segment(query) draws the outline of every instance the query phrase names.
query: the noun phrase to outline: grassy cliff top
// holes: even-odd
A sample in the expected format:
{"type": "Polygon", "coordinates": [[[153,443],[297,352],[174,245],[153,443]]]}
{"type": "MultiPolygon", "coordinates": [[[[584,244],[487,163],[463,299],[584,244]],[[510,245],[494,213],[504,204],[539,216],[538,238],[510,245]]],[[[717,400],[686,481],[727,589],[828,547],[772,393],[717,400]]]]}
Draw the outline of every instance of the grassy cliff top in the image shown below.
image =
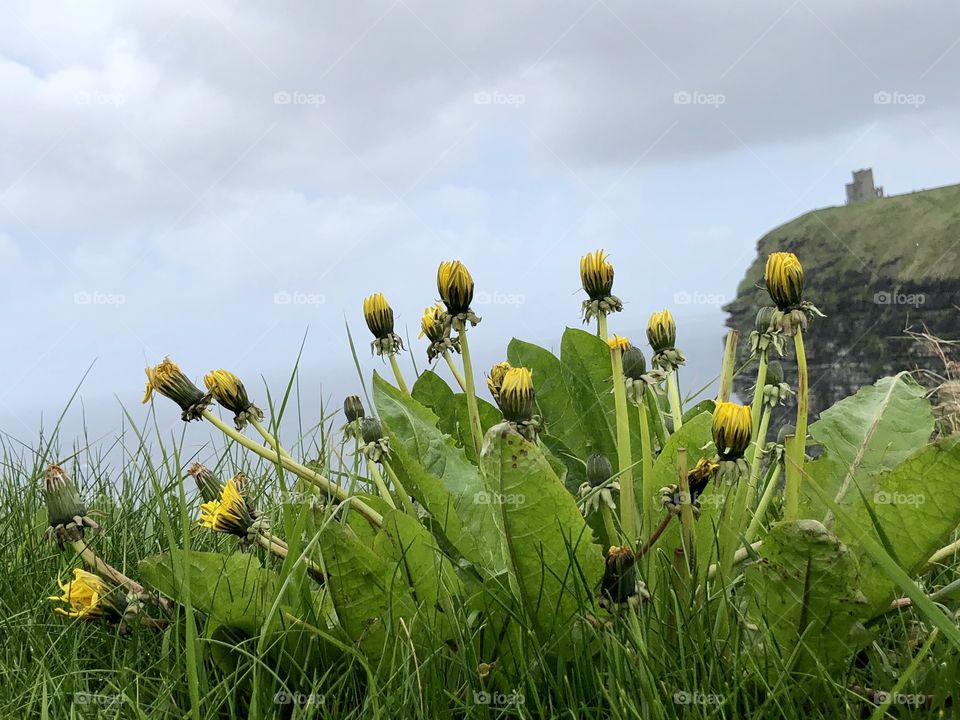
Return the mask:
{"type": "Polygon", "coordinates": [[[772,230],[759,240],[757,256],[738,287],[736,300],[725,309],[733,314],[744,308],[744,300],[753,308],[755,288],[763,286],[763,269],[768,254],[777,251],[795,251],[803,264],[809,288],[831,288],[834,282],[848,282],[852,275],[861,275],[870,285],[902,286],[960,278],[960,184],[862,203],[814,210],[772,230]]]}

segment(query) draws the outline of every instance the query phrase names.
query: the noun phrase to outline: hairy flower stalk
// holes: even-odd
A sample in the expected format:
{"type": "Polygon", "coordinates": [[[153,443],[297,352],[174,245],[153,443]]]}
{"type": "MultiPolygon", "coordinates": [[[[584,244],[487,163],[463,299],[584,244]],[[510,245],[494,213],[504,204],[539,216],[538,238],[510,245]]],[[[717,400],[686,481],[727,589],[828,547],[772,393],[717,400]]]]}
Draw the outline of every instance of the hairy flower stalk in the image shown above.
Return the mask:
{"type": "Polygon", "coordinates": [[[608,255],[601,249],[582,256],[580,263],[580,277],[583,290],[587,293],[588,299],[582,303],[582,315],[584,323],[588,323],[596,316],[598,324],[598,336],[602,339],[608,338],[607,327],[607,315],[614,312],[620,312],[623,308],[622,301],[612,294],[614,275],[614,268],[608,259],[608,255]]]}
{"type": "Polygon", "coordinates": [[[652,364],[666,372],[668,392],[674,433],[682,427],[682,410],[677,373],[678,368],[686,362],[685,357],[676,347],[676,325],[673,317],[669,310],[663,310],[652,314],[648,322],[647,333],[648,340],[654,352],[652,364]]]}
{"type": "Polygon", "coordinates": [[[782,365],[778,361],[774,361],[769,364],[768,372],[765,373],[767,382],[761,394],[761,406],[762,418],[752,444],[751,469],[745,506],[748,513],[752,512],[760,476],[767,434],[774,409],[793,393],[784,380],[782,365]]]}
{"type": "Polygon", "coordinates": [[[154,391],[174,401],[182,410],[182,419],[186,422],[199,419],[211,402],[212,396],[204,393],[184,374],[176,364],[167,357],[158,366],[146,368],[147,381],[143,401],[145,405],[151,398],[154,391]]]}
{"type": "Polygon", "coordinates": [[[775,495],[780,476],[783,470],[785,461],[785,451],[784,444],[786,436],[792,436],[794,432],[792,426],[784,426],[780,431],[777,442],[773,444],[769,450],[771,458],[767,474],[765,488],[745,535],[746,542],[753,542],[759,532],[762,521],[775,495]]]}
{"type": "Polygon", "coordinates": [[[459,339],[451,336],[450,329],[444,322],[446,312],[442,304],[437,303],[425,309],[421,321],[421,331],[419,337],[427,337],[430,342],[427,352],[428,360],[433,363],[436,358],[442,356],[462,391],[466,390],[465,381],[452,359],[452,352],[461,353],[459,339]]]}
{"type": "Polygon", "coordinates": [[[631,347],[629,339],[614,335],[607,341],[610,348],[616,418],[619,477],[621,488],[621,499],[620,506],[621,524],[628,546],[637,542],[639,535],[636,501],[632,470],[632,455],[625,379],[623,367],[623,353],[631,347]]]}
{"type": "Polygon", "coordinates": [[[395,356],[404,349],[402,339],[394,331],[394,314],[393,310],[382,293],[374,293],[363,300],[363,315],[368,328],[375,338],[371,344],[371,351],[382,357],[386,355],[389,360],[400,390],[409,396],[409,390],[403,377],[395,356]]]}
{"type": "Polygon", "coordinates": [[[483,433],[480,421],[473,367],[467,335],[468,323],[474,326],[480,322],[480,318],[475,315],[470,306],[474,293],[474,281],[465,265],[460,260],[442,262],[438,268],[437,281],[437,289],[446,308],[444,323],[449,330],[455,330],[462,355],[465,392],[470,422],[471,433],[477,458],[481,456],[483,433]]]}

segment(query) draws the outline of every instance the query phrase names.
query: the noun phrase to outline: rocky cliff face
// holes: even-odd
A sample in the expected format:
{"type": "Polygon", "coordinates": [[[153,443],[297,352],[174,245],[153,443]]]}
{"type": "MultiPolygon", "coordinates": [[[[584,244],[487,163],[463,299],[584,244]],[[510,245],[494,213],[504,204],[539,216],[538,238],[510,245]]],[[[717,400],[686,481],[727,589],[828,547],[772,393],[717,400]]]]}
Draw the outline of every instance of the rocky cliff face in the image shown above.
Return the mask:
{"type": "MultiPolygon", "coordinates": [[[[828,317],[815,319],[805,337],[811,388],[811,409],[815,414],[880,377],[904,370],[942,367],[942,360],[904,334],[907,329],[928,332],[952,340],[960,336],[960,185],[875,200],[867,203],[812,211],[770,232],[758,242],[758,254],[739,286],[736,299],[724,308],[729,314],[727,325],[740,331],[742,340],[741,357],[747,359],[746,343],[758,308],[770,304],[763,281],[763,268],[769,252],[794,251],[804,265],[806,282],[805,298],[815,303],[828,317]]],[[[735,380],[735,389],[742,398],[751,396],[754,370],[735,380]]],[[[789,383],[797,387],[792,343],[787,343],[784,365],[789,383]]]]}

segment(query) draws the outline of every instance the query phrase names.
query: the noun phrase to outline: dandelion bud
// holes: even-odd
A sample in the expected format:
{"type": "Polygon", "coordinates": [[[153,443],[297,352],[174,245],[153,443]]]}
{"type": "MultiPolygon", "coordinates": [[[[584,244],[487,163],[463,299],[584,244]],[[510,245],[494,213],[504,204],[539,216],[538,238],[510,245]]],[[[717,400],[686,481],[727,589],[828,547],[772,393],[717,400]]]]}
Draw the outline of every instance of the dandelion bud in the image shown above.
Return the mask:
{"type": "Polygon", "coordinates": [[[431,343],[438,343],[443,341],[446,331],[443,320],[444,316],[444,309],[442,305],[438,303],[425,309],[421,321],[421,328],[420,337],[427,337],[431,343]]]}
{"type": "Polygon", "coordinates": [[[632,346],[623,353],[623,369],[625,378],[636,381],[641,380],[647,371],[646,361],[643,352],[635,346],[632,346]]]}
{"type": "Polygon", "coordinates": [[[501,388],[506,373],[513,368],[509,362],[501,362],[491,368],[487,380],[487,385],[489,390],[495,401],[499,404],[501,388]]]}
{"type": "Polygon", "coordinates": [[[381,422],[375,417],[369,416],[362,419],[361,433],[364,443],[375,443],[383,438],[383,432],[381,422]]]}
{"type": "Polygon", "coordinates": [[[709,482],[716,474],[719,468],[719,464],[708,458],[701,458],[697,463],[693,469],[689,471],[687,476],[689,483],[691,498],[691,502],[695,502],[706,488],[709,482]]]}
{"type": "Polygon", "coordinates": [[[653,313],[648,321],[647,334],[648,341],[655,352],[659,353],[670,349],[674,347],[676,343],[676,325],[673,317],[669,310],[664,310],[653,313]]]}
{"type": "Polygon", "coordinates": [[[394,333],[394,314],[384,295],[380,293],[376,293],[364,299],[363,304],[363,312],[365,321],[371,333],[377,338],[383,338],[394,333]]]}
{"type": "Polygon", "coordinates": [[[769,255],[765,268],[765,281],[770,296],[780,311],[787,311],[793,309],[801,304],[804,286],[804,273],[801,263],[795,254],[787,252],[776,252],[769,255]]]}
{"type": "Polygon", "coordinates": [[[75,523],[80,527],[84,523],[76,521],[86,516],[86,509],[81,499],[76,485],[70,476],[58,465],[52,464],[46,469],[44,495],[48,513],[48,519],[51,527],[65,526],[75,523]]]}
{"type": "Polygon", "coordinates": [[[154,391],[174,401],[182,410],[182,420],[188,421],[200,418],[209,404],[211,396],[202,392],[180,369],[168,356],[158,366],[146,368],[147,381],[143,403],[148,402],[154,391]]]}
{"type": "Polygon", "coordinates": [[[605,607],[615,607],[623,605],[637,605],[641,599],[650,597],[645,588],[638,587],[638,581],[636,573],[636,556],[629,547],[610,547],[606,558],[604,574],[601,582],[600,595],[600,604],[605,607]]]}
{"type": "Polygon", "coordinates": [[[227,480],[217,499],[201,504],[199,524],[213,531],[235,535],[244,539],[248,536],[256,518],[252,514],[243,494],[243,478],[240,476],[227,480]]]}
{"type": "Polygon", "coordinates": [[[195,463],[188,469],[188,475],[192,477],[204,502],[210,502],[216,500],[220,496],[222,489],[222,485],[219,479],[205,466],[199,463],[195,463]]]}
{"type": "Polygon", "coordinates": [[[237,429],[242,430],[250,420],[260,421],[263,417],[263,412],[250,401],[242,381],[235,374],[223,369],[211,371],[211,372],[204,376],[204,384],[209,392],[221,406],[234,413],[234,421],[237,429]]]}
{"type": "Polygon", "coordinates": [[[535,411],[535,393],[532,378],[532,373],[528,368],[518,367],[509,369],[504,375],[499,395],[499,404],[505,419],[511,422],[521,423],[531,420],[535,411]]]}
{"type": "Polygon", "coordinates": [[[617,350],[624,353],[632,347],[632,345],[629,339],[625,337],[616,335],[612,335],[607,342],[611,350],[617,350]]]}
{"type": "Polygon", "coordinates": [[[766,374],[766,385],[772,385],[777,386],[784,383],[784,373],[782,364],[778,361],[773,361],[768,364],[766,374]]]}
{"type": "Polygon", "coordinates": [[[348,423],[352,423],[365,417],[365,411],[360,397],[356,395],[350,395],[345,398],[343,406],[344,414],[348,423]]]}
{"type": "Polygon", "coordinates": [[[593,453],[588,459],[586,466],[586,475],[588,483],[592,487],[597,487],[607,482],[613,475],[613,470],[612,465],[609,459],[606,455],[598,453],[593,453]]]}
{"type": "Polygon", "coordinates": [[[594,252],[588,253],[581,258],[580,265],[580,275],[583,289],[592,300],[601,300],[611,295],[614,281],[614,268],[608,260],[607,255],[601,248],[594,252]]]}
{"type": "Polygon", "coordinates": [[[58,582],[62,595],[48,597],[50,601],[67,604],[67,608],[57,607],[55,611],[68,617],[90,620],[101,619],[118,622],[123,618],[127,603],[124,595],[117,588],[109,587],[99,576],[78,568],[74,572],[74,578],[66,583],[58,582]]]}
{"type": "Polygon", "coordinates": [[[470,306],[474,293],[474,282],[471,275],[465,265],[460,260],[454,261],[445,261],[440,264],[437,276],[437,285],[440,296],[452,316],[470,312],[470,306]]]}
{"type": "Polygon", "coordinates": [[[735,460],[742,458],[750,443],[752,427],[751,407],[730,402],[721,402],[716,405],[713,415],[712,433],[719,457],[723,460],[735,460]]]}
{"type": "Polygon", "coordinates": [[[770,306],[765,306],[758,311],[755,321],[755,328],[758,333],[769,333],[774,319],[775,308],[770,306]]]}

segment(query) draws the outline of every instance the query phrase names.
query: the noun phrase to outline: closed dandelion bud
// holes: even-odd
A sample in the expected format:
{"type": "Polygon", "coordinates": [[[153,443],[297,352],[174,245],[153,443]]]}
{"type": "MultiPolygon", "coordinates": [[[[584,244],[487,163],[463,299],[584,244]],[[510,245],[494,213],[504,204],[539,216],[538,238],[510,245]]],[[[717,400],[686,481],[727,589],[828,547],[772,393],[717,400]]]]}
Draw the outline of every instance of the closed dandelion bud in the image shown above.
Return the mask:
{"type": "Polygon", "coordinates": [[[211,502],[218,499],[221,493],[223,487],[219,479],[205,466],[199,463],[195,463],[188,469],[188,475],[192,477],[204,502],[211,502]]]}
{"type": "Polygon", "coordinates": [[[765,267],[765,281],[770,296],[779,310],[786,311],[796,308],[802,301],[804,285],[804,273],[801,263],[795,254],[787,252],[776,252],[769,255],[765,267]]]}
{"type": "Polygon", "coordinates": [[[742,458],[750,443],[752,426],[751,407],[730,402],[720,402],[716,406],[713,416],[712,433],[719,457],[723,460],[735,460],[742,458]]]}
{"type": "Polygon", "coordinates": [[[639,348],[632,346],[623,353],[623,370],[625,378],[636,381],[642,380],[647,371],[646,361],[643,353],[639,348]]]}
{"type": "Polygon", "coordinates": [[[612,351],[617,351],[624,353],[630,349],[632,345],[629,339],[625,337],[617,335],[612,335],[607,342],[608,345],[612,351]]]}
{"type": "Polygon", "coordinates": [[[605,567],[600,590],[600,603],[602,607],[614,608],[624,605],[635,606],[643,599],[648,599],[649,595],[646,590],[638,580],[636,572],[636,556],[629,547],[610,547],[606,558],[605,567]]]}
{"type": "Polygon", "coordinates": [[[211,372],[204,376],[204,383],[210,394],[224,408],[234,413],[234,421],[237,429],[242,430],[246,425],[248,421],[254,420],[258,421],[263,418],[263,412],[250,401],[242,381],[235,374],[223,369],[211,371],[211,372]]]}
{"type": "Polygon", "coordinates": [[[243,476],[238,477],[227,480],[217,499],[201,504],[199,521],[202,526],[217,532],[235,535],[243,539],[247,538],[256,519],[253,515],[243,495],[243,476]]]}
{"type": "Polygon", "coordinates": [[[449,314],[458,315],[470,312],[470,306],[474,293],[474,282],[471,275],[465,265],[460,260],[454,261],[445,261],[440,264],[437,276],[437,287],[441,298],[446,307],[449,314]]]}
{"type": "Polygon", "coordinates": [[[420,337],[427,337],[431,343],[435,343],[442,342],[445,336],[445,329],[443,320],[444,314],[444,309],[442,305],[438,303],[425,309],[421,321],[421,328],[420,337]]]}
{"type": "Polygon", "coordinates": [[[784,383],[784,373],[782,364],[778,361],[772,361],[767,365],[766,378],[766,385],[779,385],[784,383]]]}
{"type": "Polygon", "coordinates": [[[655,352],[662,352],[670,349],[674,347],[676,343],[676,325],[673,317],[669,310],[663,310],[652,314],[648,322],[647,333],[648,341],[655,352]]]}
{"type": "Polygon", "coordinates": [[[385,354],[391,355],[403,349],[402,339],[394,333],[394,314],[392,309],[382,293],[376,293],[364,299],[363,304],[363,310],[364,318],[370,332],[374,335],[375,339],[371,344],[372,351],[381,356],[385,354]]]}
{"type": "Polygon", "coordinates": [[[375,443],[383,438],[383,433],[382,426],[379,420],[375,417],[370,416],[362,419],[361,433],[364,443],[375,443]]]}
{"type": "Polygon", "coordinates": [[[588,459],[586,466],[586,475],[588,483],[591,487],[595,487],[605,484],[613,475],[613,468],[609,459],[606,455],[598,453],[594,453],[588,459]]]}
{"type": "Polygon", "coordinates": [[[360,397],[356,395],[350,395],[345,398],[343,406],[344,414],[347,422],[352,423],[365,418],[365,411],[360,397]]]}
{"type": "Polygon", "coordinates": [[[504,375],[499,394],[499,405],[505,419],[511,422],[522,423],[532,419],[536,408],[535,403],[535,393],[532,378],[532,373],[528,368],[519,367],[509,369],[504,375]]]}
{"type": "Polygon", "coordinates": [[[710,481],[716,474],[720,464],[708,458],[701,458],[697,463],[693,469],[688,472],[688,478],[691,496],[691,502],[695,502],[706,488],[710,481]]]}
{"type": "Polygon", "coordinates": [[[758,311],[755,321],[755,328],[758,333],[768,333],[771,329],[774,320],[775,308],[770,306],[765,306],[758,311]]]}
{"type": "Polygon", "coordinates": [[[68,617],[89,620],[102,619],[113,622],[119,622],[123,617],[127,603],[125,595],[117,588],[109,586],[98,575],[76,568],[73,579],[66,583],[58,582],[62,595],[49,596],[48,600],[64,604],[68,607],[56,607],[54,611],[68,617]]]}
{"type": "Polygon", "coordinates": [[[614,281],[614,268],[608,260],[607,255],[601,248],[594,252],[588,253],[581,258],[580,265],[580,276],[583,289],[592,300],[601,300],[611,295],[614,281]]]}
{"type": "Polygon", "coordinates": [[[502,383],[507,372],[512,369],[512,365],[508,362],[501,362],[491,368],[487,380],[487,385],[490,392],[495,401],[499,404],[500,394],[502,383]]]}
{"type": "Polygon", "coordinates": [[[168,356],[158,366],[146,368],[147,381],[143,403],[148,403],[154,391],[174,401],[182,410],[182,420],[188,421],[200,418],[209,404],[211,396],[202,392],[180,369],[168,356]]]}
{"type": "Polygon", "coordinates": [[[83,522],[77,522],[85,517],[87,512],[76,485],[70,476],[58,465],[52,464],[46,469],[44,495],[48,513],[48,518],[51,529],[75,523],[78,527],[82,527],[83,522]]]}

